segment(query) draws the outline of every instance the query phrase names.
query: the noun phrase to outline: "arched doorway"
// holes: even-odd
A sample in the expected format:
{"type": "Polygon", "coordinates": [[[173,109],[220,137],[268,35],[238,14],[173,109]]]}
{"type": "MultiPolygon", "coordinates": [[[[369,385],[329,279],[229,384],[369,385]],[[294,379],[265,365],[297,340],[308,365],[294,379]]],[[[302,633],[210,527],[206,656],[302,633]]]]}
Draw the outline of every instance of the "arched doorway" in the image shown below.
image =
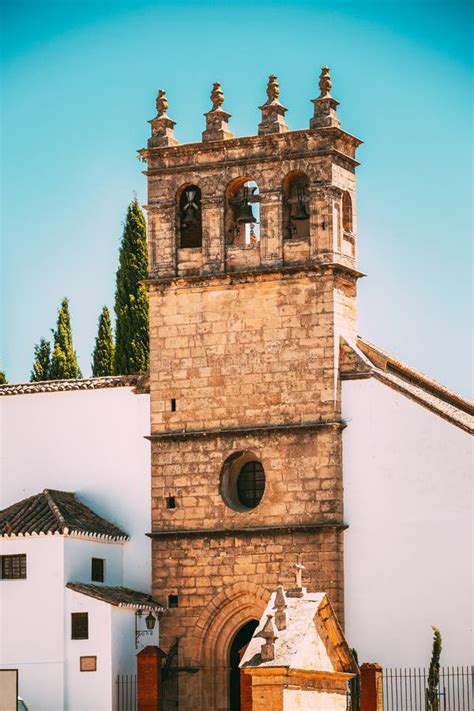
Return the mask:
{"type": "Polygon", "coordinates": [[[229,659],[229,673],[230,711],[240,711],[240,672],[239,665],[241,657],[239,651],[246,647],[258,625],[258,621],[253,619],[242,626],[235,635],[230,646],[229,659]]]}

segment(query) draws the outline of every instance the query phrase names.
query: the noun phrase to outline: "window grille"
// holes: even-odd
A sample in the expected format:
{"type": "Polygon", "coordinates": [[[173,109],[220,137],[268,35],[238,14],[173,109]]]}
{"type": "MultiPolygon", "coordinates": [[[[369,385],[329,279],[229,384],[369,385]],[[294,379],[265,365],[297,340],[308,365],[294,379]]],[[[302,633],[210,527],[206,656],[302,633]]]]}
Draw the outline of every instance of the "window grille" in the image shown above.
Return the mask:
{"type": "Polygon", "coordinates": [[[27,575],[26,560],[26,554],[19,554],[17,555],[5,555],[1,556],[1,579],[26,579],[27,575]]]}
{"type": "Polygon", "coordinates": [[[88,613],[71,613],[71,639],[76,640],[83,640],[89,638],[88,631],[88,613]]]}
{"type": "Polygon", "coordinates": [[[249,508],[253,508],[257,506],[261,500],[264,492],[265,484],[265,477],[263,468],[260,462],[256,461],[252,461],[245,464],[240,471],[237,481],[237,492],[239,500],[243,505],[249,508]]]}

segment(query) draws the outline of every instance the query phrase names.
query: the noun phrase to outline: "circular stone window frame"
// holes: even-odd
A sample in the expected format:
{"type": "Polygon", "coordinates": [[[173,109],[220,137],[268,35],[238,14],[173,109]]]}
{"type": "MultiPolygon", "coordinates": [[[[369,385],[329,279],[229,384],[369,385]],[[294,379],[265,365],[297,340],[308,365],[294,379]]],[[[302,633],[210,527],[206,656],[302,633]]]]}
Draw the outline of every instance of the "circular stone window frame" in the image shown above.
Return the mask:
{"type": "Polygon", "coordinates": [[[261,504],[266,492],[266,478],[265,469],[261,460],[254,452],[248,451],[239,451],[231,454],[225,461],[222,467],[220,477],[220,494],[226,505],[234,511],[241,513],[249,512],[255,510],[261,504]],[[264,478],[264,486],[262,496],[259,502],[253,507],[246,506],[239,500],[237,485],[237,481],[243,466],[250,462],[258,462],[262,467],[264,478]]]}

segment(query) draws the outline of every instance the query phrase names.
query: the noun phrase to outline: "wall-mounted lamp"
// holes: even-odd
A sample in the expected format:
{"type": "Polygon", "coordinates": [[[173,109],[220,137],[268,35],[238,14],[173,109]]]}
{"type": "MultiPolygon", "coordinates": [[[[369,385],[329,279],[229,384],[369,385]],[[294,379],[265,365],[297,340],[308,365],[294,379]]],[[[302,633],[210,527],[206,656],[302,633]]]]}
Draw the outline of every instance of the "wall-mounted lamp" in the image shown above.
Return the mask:
{"type": "Polygon", "coordinates": [[[138,619],[141,619],[143,612],[140,608],[135,614],[135,645],[137,649],[139,641],[141,636],[147,635],[151,635],[155,627],[156,622],[156,618],[150,610],[149,614],[145,617],[146,630],[138,630],[138,619]]]}

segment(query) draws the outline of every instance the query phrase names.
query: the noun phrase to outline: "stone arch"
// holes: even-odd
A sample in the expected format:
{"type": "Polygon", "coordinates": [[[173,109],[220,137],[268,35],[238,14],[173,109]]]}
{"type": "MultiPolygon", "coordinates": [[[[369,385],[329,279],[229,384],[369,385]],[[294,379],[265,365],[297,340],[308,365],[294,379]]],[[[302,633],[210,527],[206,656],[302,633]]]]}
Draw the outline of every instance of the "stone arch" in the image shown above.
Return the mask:
{"type": "Polygon", "coordinates": [[[202,670],[202,707],[220,711],[228,708],[229,687],[228,670],[228,657],[231,644],[236,632],[247,622],[253,619],[260,620],[268,600],[269,592],[264,588],[248,582],[242,582],[228,586],[207,605],[201,612],[195,625],[195,632],[191,647],[196,655],[196,659],[190,659],[191,664],[199,664],[202,670]]]}

